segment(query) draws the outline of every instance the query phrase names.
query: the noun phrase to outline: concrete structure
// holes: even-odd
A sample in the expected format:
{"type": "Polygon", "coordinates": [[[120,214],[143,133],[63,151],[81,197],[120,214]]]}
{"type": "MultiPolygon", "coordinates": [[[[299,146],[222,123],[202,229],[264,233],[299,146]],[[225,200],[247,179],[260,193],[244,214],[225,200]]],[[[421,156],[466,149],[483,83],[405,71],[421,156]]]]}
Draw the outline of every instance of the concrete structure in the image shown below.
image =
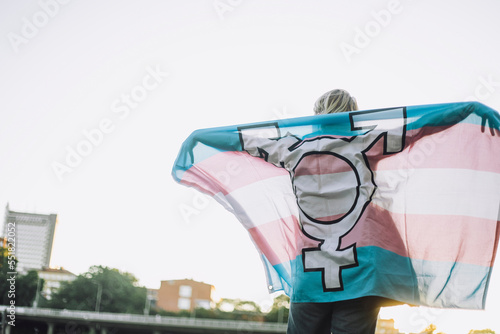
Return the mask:
{"type": "Polygon", "coordinates": [[[44,297],[50,300],[53,293],[57,291],[61,286],[61,282],[66,282],[73,281],[76,277],[76,275],[68,271],[63,268],[46,268],[38,271],[38,277],[44,280],[44,285],[40,292],[44,297]]]}
{"type": "Polygon", "coordinates": [[[209,309],[214,307],[214,299],[213,301],[214,288],[212,285],[188,279],[181,280],[175,280],[161,281],[161,285],[158,291],[158,296],[157,307],[167,311],[177,312],[183,310],[193,311],[196,308],[202,308],[209,309]]]}
{"type": "Polygon", "coordinates": [[[17,212],[10,211],[8,203],[5,210],[5,216],[3,232],[3,237],[7,237],[7,244],[16,246],[14,254],[18,260],[17,271],[22,273],[32,269],[37,270],[50,267],[50,261],[57,218],[57,214],[44,214],[17,212]]]}
{"type": "MultiPolygon", "coordinates": [[[[27,330],[36,326],[39,333],[53,334],[61,332],[70,333],[108,334],[113,333],[156,334],[178,333],[191,334],[218,334],[222,333],[231,334],[252,333],[259,334],[286,333],[286,324],[270,323],[247,321],[205,319],[174,317],[137,315],[133,314],[109,313],[102,313],[83,311],[61,310],[21,307],[0,306],[3,322],[2,334],[17,333],[21,327],[27,330]],[[10,326],[9,322],[16,325],[15,327],[10,326]]],[[[37,332],[32,330],[28,333],[37,332]]]]}

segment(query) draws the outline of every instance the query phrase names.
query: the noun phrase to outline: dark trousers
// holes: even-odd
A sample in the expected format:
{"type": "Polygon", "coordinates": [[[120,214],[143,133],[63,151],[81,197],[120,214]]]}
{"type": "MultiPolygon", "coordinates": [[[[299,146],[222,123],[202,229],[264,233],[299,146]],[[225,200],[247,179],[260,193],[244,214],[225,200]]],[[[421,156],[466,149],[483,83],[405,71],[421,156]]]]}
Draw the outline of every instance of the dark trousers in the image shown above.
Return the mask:
{"type": "Polygon", "coordinates": [[[338,302],[322,303],[292,303],[290,307],[287,334],[371,334],[375,333],[376,325],[381,302],[380,297],[363,297],[356,299],[338,302]]]}

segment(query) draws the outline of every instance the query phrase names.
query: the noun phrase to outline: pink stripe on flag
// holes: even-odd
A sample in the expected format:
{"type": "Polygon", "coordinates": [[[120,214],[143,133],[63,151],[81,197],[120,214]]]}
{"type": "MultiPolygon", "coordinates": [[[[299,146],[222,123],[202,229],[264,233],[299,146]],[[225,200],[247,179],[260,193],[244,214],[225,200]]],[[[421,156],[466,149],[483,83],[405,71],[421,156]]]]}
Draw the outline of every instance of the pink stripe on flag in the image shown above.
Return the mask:
{"type": "Polygon", "coordinates": [[[478,218],[447,215],[406,215],[392,213],[370,203],[362,217],[348,235],[343,238],[341,247],[347,247],[356,241],[357,247],[370,246],[375,246],[383,248],[403,256],[424,260],[460,262],[484,266],[491,266],[493,262],[491,255],[493,247],[500,237],[500,222],[478,218]]]}
{"type": "Polygon", "coordinates": [[[329,222],[340,219],[341,218],[346,214],[346,212],[342,212],[344,213],[341,213],[329,216],[323,217],[315,217],[316,220],[323,222],[329,222]]]}
{"type": "Polygon", "coordinates": [[[254,242],[260,250],[273,265],[287,262],[296,258],[301,252],[302,248],[307,247],[317,247],[318,243],[305,237],[295,216],[291,216],[285,218],[257,226],[248,230],[254,242]]]}
{"type": "Polygon", "coordinates": [[[231,151],[219,153],[196,164],[186,171],[182,177],[181,183],[198,189],[213,196],[213,195],[221,192],[225,195],[235,190],[258,181],[277,176],[288,175],[288,173],[285,169],[277,167],[259,158],[250,156],[247,152],[236,152],[231,151]]]}
{"type": "Polygon", "coordinates": [[[500,136],[491,136],[489,129],[482,133],[480,125],[468,124],[459,124],[451,127],[426,127],[407,132],[405,147],[402,153],[386,156],[379,155],[383,150],[383,141],[381,140],[367,153],[372,169],[379,170],[409,169],[426,168],[449,168],[477,170],[500,173],[500,156],[499,152],[500,136]]]}
{"type": "Polygon", "coordinates": [[[295,177],[306,175],[319,175],[339,173],[346,172],[352,172],[352,167],[348,165],[345,161],[331,154],[323,154],[320,153],[316,154],[312,154],[308,155],[301,160],[301,162],[295,171],[295,177]]]}
{"type": "MultiPolygon", "coordinates": [[[[494,260],[491,255],[494,246],[500,238],[500,222],[476,218],[454,216],[404,215],[391,213],[375,205],[370,204],[360,220],[349,234],[342,239],[341,247],[344,248],[356,243],[357,247],[376,246],[406,257],[432,261],[444,261],[465,263],[484,266],[492,266],[494,260]]],[[[248,230],[257,247],[264,253],[272,265],[287,262],[302,254],[302,248],[318,247],[318,242],[308,238],[303,234],[296,218],[292,216],[257,226],[248,230]]]]}
{"type": "MultiPolygon", "coordinates": [[[[476,136],[482,127],[472,124],[459,124],[450,128],[440,127],[426,127],[416,130],[407,131],[406,147],[401,153],[385,156],[378,155],[383,151],[383,140],[379,140],[367,154],[372,169],[379,170],[411,169],[418,168],[458,168],[487,171],[500,173],[500,154],[491,154],[497,152],[500,145],[500,136],[490,136],[489,131],[485,131],[482,135],[476,136]]],[[[259,158],[253,157],[244,152],[222,152],[204,160],[192,167],[184,173],[181,183],[194,187],[206,193],[213,195],[220,192],[226,194],[239,188],[266,178],[289,174],[286,170],[275,166],[259,158]],[[202,177],[197,177],[198,172],[202,177]]],[[[314,175],[319,167],[317,166],[299,171],[301,175],[314,175]]],[[[344,171],[341,163],[332,167],[332,173],[344,171]]],[[[321,157],[325,160],[329,157],[321,157]]],[[[324,168],[321,173],[325,174],[324,168]]]]}

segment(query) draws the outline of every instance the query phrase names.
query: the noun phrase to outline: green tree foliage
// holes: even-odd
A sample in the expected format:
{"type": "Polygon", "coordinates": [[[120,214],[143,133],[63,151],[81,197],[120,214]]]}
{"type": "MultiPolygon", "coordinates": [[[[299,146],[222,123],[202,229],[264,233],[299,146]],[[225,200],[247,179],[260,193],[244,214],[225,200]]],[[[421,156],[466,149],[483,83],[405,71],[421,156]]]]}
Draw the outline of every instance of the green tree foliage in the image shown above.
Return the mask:
{"type": "MultiPolygon", "coordinates": [[[[9,267],[9,262],[8,253],[6,248],[0,248],[0,291],[2,300],[1,301],[1,305],[8,305],[9,303],[8,291],[9,291],[10,282],[8,281],[9,277],[8,272],[12,272],[11,267],[9,267]]],[[[11,259],[14,261],[14,264],[10,264],[10,266],[13,266],[15,272],[15,259],[11,259]]]]}
{"type": "Polygon", "coordinates": [[[37,289],[38,287],[39,291],[43,288],[43,282],[42,278],[38,283],[39,277],[37,271],[31,270],[26,275],[22,275],[18,277],[16,283],[17,287],[16,296],[16,306],[32,306],[36,298],[37,289]]]}
{"type": "Polygon", "coordinates": [[[284,294],[278,296],[274,299],[272,308],[270,312],[265,316],[265,322],[273,322],[286,323],[288,320],[289,311],[290,305],[290,301],[289,297],[284,294]]]}
{"type": "Polygon", "coordinates": [[[38,278],[38,273],[35,271],[30,271],[24,275],[17,273],[17,260],[14,256],[16,250],[9,252],[8,248],[4,248],[0,247],[0,285],[1,305],[9,305],[13,302],[17,306],[32,306],[36,296],[37,286],[40,291],[43,287],[44,280],[38,278]]]}
{"type": "MultiPolygon", "coordinates": [[[[239,299],[223,299],[218,302],[214,311],[214,315],[218,318],[224,319],[241,320],[261,321],[264,318],[259,306],[255,302],[251,301],[247,301],[239,299]]],[[[197,310],[196,316],[204,313],[202,312],[198,312],[197,310]]]]}
{"type": "MultiPolygon", "coordinates": [[[[420,334],[434,334],[435,330],[436,330],[436,326],[434,324],[430,324],[424,331],[420,332],[420,334]]],[[[437,332],[439,333],[435,333],[438,334],[446,334],[442,332],[437,332]]]]}
{"type": "Polygon", "coordinates": [[[435,329],[436,331],[436,326],[434,324],[430,324],[424,331],[420,332],[420,334],[434,334],[435,329]]]}
{"type": "Polygon", "coordinates": [[[145,287],[141,287],[137,286],[137,280],[131,273],[121,272],[119,270],[101,266],[91,266],[89,271],[78,276],[72,282],[64,282],[61,287],[52,297],[48,307],[63,309],[94,311],[118,313],[129,313],[142,314],[145,304],[147,291],[145,287]]]}
{"type": "Polygon", "coordinates": [[[156,309],[151,313],[165,316],[188,317],[220,319],[229,320],[237,320],[258,321],[286,323],[288,320],[290,301],[289,297],[285,295],[280,295],[274,299],[272,309],[267,313],[263,312],[260,308],[258,304],[252,301],[248,301],[237,299],[222,299],[219,301],[214,309],[208,309],[198,308],[192,311],[186,311],[172,312],[156,309]]]}
{"type": "Polygon", "coordinates": [[[264,321],[265,314],[260,309],[257,303],[251,301],[247,301],[239,299],[221,299],[217,304],[215,308],[211,309],[198,308],[192,311],[187,311],[171,312],[158,309],[152,312],[160,315],[167,316],[186,317],[205,318],[229,320],[264,321]]]}

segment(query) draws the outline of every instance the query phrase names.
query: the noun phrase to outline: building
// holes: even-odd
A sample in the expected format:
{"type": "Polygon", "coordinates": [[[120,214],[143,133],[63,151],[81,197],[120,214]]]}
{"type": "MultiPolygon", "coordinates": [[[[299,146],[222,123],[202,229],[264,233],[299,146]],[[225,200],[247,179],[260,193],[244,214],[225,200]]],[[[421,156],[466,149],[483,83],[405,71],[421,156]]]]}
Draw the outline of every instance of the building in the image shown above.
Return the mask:
{"type": "Polygon", "coordinates": [[[9,242],[14,241],[15,248],[14,253],[18,261],[17,267],[17,271],[21,272],[25,272],[32,269],[37,270],[50,267],[50,262],[53,244],[54,234],[57,221],[57,214],[44,214],[17,212],[11,211],[7,203],[5,211],[5,216],[3,232],[3,236],[7,238],[9,242]]]}
{"type": "Polygon", "coordinates": [[[44,297],[50,300],[53,293],[55,293],[61,286],[61,282],[68,282],[73,281],[76,277],[76,275],[68,271],[63,268],[46,268],[38,271],[38,277],[44,280],[44,285],[40,292],[44,297]]]}
{"type": "Polygon", "coordinates": [[[157,307],[166,311],[176,312],[184,310],[192,311],[196,308],[202,308],[209,309],[213,307],[214,303],[213,296],[215,290],[213,286],[202,282],[198,282],[190,279],[185,279],[181,280],[175,280],[161,281],[161,285],[158,291],[158,296],[157,307]]]}
{"type": "Polygon", "coordinates": [[[392,319],[383,319],[379,318],[377,322],[377,324],[375,334],[401,334],[399,330],[394,328],[394,320],[392,319]]]}

